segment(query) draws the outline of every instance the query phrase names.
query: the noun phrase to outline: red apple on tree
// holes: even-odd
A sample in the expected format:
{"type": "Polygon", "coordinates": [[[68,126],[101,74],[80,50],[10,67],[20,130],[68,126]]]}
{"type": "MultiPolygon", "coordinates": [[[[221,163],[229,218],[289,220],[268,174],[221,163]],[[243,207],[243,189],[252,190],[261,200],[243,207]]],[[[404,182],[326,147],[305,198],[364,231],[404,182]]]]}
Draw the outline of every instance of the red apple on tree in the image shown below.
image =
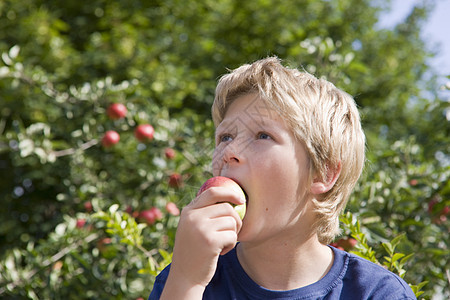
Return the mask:
{"type": "Polygon", "coordinates": [[[180,211],[178,207],[177,207],[175,203],[171,202],[168,202],[165,207],[168,212],[173,215],[176,216],[180,215],[180,211]]]}
{"type": "Polygon", "coordinates": [[[162,219],[163,216],[162,213],[159,208],[155,207],[150,208],[150,209],[140,212],[138,218],[149,225],[151,225],[153,224],[158,220],[162,219]]]}
{"type": "Polygon", "coordinates": [[[112,243],[112,239],[108,237],[107,237],[100,239],[97,243],[97,248],[98,248],[100,252],[104,252],[107,248],[107,245],[110,245],[112,243]]]}
{"type": "Polygon", "coordinates": [[[165,155],[167,159],[172,159],[175,157],[175,153],[176,154],[174,149],[172,148],[166,148],[165,151],[165,155]]]}
{"type": "Polygon", "coordinates": [[[93,210],[93,206],[91,202],[90,201],[86,201],[85,203],[84,201],[84,207],[87,212],[91,212],[93,210]]]}
{"type": "Polygon", "coordinates": [[[334,242],[330,244],[332,246],[340,250],[344,250],[344,248],[340,246],[337,242],[334,242]]]}
{"type": "Polygon", "coordinates": [[[141,124],[136,128],[134,132],[135,136],[138,140],[142,142],[149,141],[153,139],[154,132],[154,128],[149,124],[141,124]]]}
{"type": "Polygon", "coordinates": [[[77,219],[76,223],[76,227],[78,228],[82,228],[84,227],[86,223],[86,219],[82,218],[78,219],[77,219]]]}
{"type": "Polygon", "coordinates": [[[416,186],[418,184],[418,180],[416,179],[411,179],[409,182],[410,185],[412,186],[416,186]]]}
{"type": "MultiPolygon", "coordinates": [[[[212,187],[224,187],[232,189],[241,194],[241,196],[245,199],[246,197],[244,192],[240,186],[233,180],[229,178],[221,176],[216,176],[207,180],[200,188],[197,194],[198,197],[201,193],[212,187]]],[[[236,210],[242,220],[244,218],[246,211],[246,205],[245,203],[241,205],[236,205],[232,204],[235,210],[236,210]]]]}
{"type": "Polygon", "coordinates": [[[173,173],[175,174],[171,174],[169,177],[168,183],[170,187],[177,188],[181,187],[183,184],[183,180],[181,174],[177,173],[173,173]]]}
{"type": "Polygon", "coordinates": [[[123,104],[119,103],[114,103],[110,105],[107,110],[107,114],[109,118],[114,120],[123,118],[126,116],[127,112],[127,108],[123,104]]]}
{"type": "Polygon", "coordinates": [[[120,136],[116,131],[110,130],[106,132],[102,139],[102,145],[107,148],[108,148],[118,143],[120,139],[120,136]]]}
{"type": "Polygon", "coordinates": [[[337,245],[344,249],[346,251],[348,251],[352,249],[356,246],[357,242],[357,240],[353,238],[349,237],[345,237],[347,238],[343,238],[337,241],[337,245]]]}

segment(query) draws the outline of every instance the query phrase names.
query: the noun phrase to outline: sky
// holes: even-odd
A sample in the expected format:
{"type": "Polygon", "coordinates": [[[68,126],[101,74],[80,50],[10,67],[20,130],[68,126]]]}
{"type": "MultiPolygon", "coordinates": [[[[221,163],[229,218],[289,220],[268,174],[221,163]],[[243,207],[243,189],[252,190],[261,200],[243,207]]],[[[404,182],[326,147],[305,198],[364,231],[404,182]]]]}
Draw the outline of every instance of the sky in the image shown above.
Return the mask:
{"type": "MultiPolygon", "coordinates": [[[[450,74],[450,0],[435,0],[436,4],[428,19],[424,24],[424,27],[422,31],[422,38],[428,45],[430,50],[439,49],[439,54],[431,60],[431,64],[439,74],[445,76],[450,74]]],[[[390,28],[402,21],[408,16],[415,4],[420,3],[420,0],[391,0],[391,11],[380,18],[379,25],[386,28],[390,28]]]]}

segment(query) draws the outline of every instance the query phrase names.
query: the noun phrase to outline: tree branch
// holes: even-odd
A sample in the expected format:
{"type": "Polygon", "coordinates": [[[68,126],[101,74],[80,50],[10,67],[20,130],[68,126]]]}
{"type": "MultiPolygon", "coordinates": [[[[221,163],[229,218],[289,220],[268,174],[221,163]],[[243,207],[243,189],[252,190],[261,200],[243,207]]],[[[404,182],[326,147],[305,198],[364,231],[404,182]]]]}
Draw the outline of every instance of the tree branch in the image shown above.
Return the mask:
{"type": "Polygon", "coordinates": [[[98,140],[96,139],[94,139],[82,144],[79,148],[71,148],[63,150],[58,151],[54,151],[53,153],[55,156],[56,157],[60,157],[74,154],[77,150],[81,150],[83,151],[93,146],[98,144],[98,140]]]}

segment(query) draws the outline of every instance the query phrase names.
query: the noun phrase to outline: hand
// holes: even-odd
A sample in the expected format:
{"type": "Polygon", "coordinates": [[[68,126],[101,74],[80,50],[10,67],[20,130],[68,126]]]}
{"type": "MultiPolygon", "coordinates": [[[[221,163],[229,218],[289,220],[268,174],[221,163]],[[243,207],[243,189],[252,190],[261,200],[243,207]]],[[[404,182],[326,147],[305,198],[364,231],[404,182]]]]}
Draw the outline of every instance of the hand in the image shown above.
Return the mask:
{"type": "Polygon", "coordinates": [[[200,297],[205,288],[212,278],[215,272],[219,255],[224,254],[233,249],[237,241],[237,235],[243,223],[230,203],[238,205],[243,204],[241,195],[232,189],[221,187],[212,187],[201,194],[182,210],[176,235],[172,263],[168,279],[163,294],[167,296],[170,291],[173,298],[175,290],[179,290],[180,295],[185,296],[188,290],[201,291],[200,297]]]}

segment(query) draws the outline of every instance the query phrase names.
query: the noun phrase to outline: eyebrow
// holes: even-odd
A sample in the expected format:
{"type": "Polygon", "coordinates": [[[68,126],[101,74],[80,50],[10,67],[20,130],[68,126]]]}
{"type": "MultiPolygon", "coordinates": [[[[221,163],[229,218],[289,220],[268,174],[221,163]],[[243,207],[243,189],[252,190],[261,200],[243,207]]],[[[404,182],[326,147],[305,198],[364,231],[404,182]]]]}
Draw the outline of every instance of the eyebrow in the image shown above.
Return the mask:
{"type": "MultiPolygon", "coordinates": [[[[278,121],[268,117],[264,118],[262,122],[257,120],[253,119],[252,125],[261,128],[254,131],[254,128],[241,121],[249,131],[255,132],[259,132],[259,130],[266,131],[273,131],[273,130],[277,131],[283,129],[290,130],[286,125],[282,123],[282,120],[278,121]]],[[[216,127],[214,135],[217,137],[218,133],[230,132],[236,130],[236,126],[231,125],[237,120],[235,119],[231,120],[224,120],[216,127]],[[233,129],[229,131],[227,128],[233,129]]]]}

